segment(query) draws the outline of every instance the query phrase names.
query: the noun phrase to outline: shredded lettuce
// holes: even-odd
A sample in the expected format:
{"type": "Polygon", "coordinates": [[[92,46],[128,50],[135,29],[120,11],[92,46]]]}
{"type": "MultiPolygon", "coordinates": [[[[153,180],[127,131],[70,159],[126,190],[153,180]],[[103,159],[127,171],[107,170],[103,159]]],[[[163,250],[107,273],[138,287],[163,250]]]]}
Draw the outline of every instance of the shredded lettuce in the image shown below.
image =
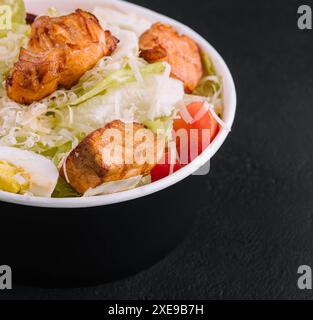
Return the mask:
{"type": "Polygon", "coordinates": [[[25,22],[26,15],[25,6],[23,0],[0,0],[0,5],[6,5],[10,6],[12,13],[11,23],[12,27],[10,30],[0,30],[0,90],[3,86],[3,82],[7,76],[14,63],[17,61],[20,50],[20,48],[26,46],[28,42],[28,36],[30,31],[30,27],[26,25],[26,20],[25,22]]]}
{"type": "Polygon", "coordinates": [[[26,12],[25,5],[23,0],[0,0],[0,5],[9,5],[12,11],[12,23],[17,24],[25,24],[26,22],[26,12]]]}
{"type": "Polygon", "coordinates": [[[53,7],[49,7],[51,8],[48,8],[47,13],[47,15],[51,17],[55,17],[60,16],[60,15],[57,9],[53,7]]]}
{"type": "Polygon", "coordinates": [[[8,31],[4,37],[0,37],[0,88],[4,86],[2,83],[8,75],[10,70],[18,59],[20,48],[26,46],[28,42],[29,27],[25,25],[17,25],[18,29],[14,31],[8,31]]]}
{"type": "Polygon", "coordinates": [[[90,189],[85,192],[84,197],[88,197],[100,195],[111,194],[119,192],[125,191],[136,188],[140,183],[141,182],[143,177],[140,175],[141,176],[130,177],[132,178],[121,180],[108,182],[101,185],[95,188],[90,189]]]}
{"type": "Polygon", "coordinates": [[[99,95],[81,104],[73,109],[74,115],[72,130],[79,132],[90,132],[114,120],[118,119],[125,122],[134,122],[144,123],[152,128],[156,128],[158,125],[166,130],[171,127],[171,121],[166,121],[166,119],[171,118],[179,101],[183,99],[184,95],[183,85],[180,81],[173,79],[166,75],[154,74],[144,75],[142,82],[134,81],[118,88],[111,88],[107,90],[105,94],[99,95]],[[159,123],[162,119],[162,125],[159,123]]]}
{"type": "Polygon", "coordinates": [[[146,18],[142,16],[139,16],[131,12],[124,12],[121,10],[117,10],[112,8],[106,7],[104,8],[96,7],[93,12],[97,17],[100,21],[101,24],[104,29],[110,29],[115,36],[120,30],[128,30],[134,32],[138,38],[143,32],[149,29],[151,25],[151,21],[146,18]]]}
{"type": "Polygon", "coordinates": [[[8,5],[11,9],[11,24],[12,28],[9,30],[1,30],[0,33],[0,37],[5,37],[9,31],[11,31],[15,32],[20,29],[20,26],[26,24],[26,12],[25,5],[23,0],[0,0],[0,5],[8,5]]]}
{"type": "MultiPolygon", "coordinates": [[[[103,94],[105,90],[122,86],[131,82],[136,81],[135,73],[129,68],[124,68],[113,73],[98,83],[92,88],[81,96],[75,101],[71,103],[72,107],[78,105],[102,93],[103,94]]],[[[150,64],[139,70],[142,76],[149,74],[162,73],[165,69],[165,64],[161,62],[157,62],[159,63],[150,64]]]]}

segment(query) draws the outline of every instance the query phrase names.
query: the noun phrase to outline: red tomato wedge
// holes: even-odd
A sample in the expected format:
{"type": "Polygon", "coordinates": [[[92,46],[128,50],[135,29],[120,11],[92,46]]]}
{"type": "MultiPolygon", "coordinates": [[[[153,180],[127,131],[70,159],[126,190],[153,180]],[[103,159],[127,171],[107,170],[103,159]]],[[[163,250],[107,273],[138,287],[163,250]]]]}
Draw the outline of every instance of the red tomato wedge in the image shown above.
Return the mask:
{"type": "Polygon", "coordinates": [[[162,179],[168,176],[172,173],[177,171],[182,168],[182,165],[177,161],[176,160],[176,164],[172,165],[169,163],[169,157],[167,152],[163,160],[165,159],[164,163],[160,163],[158,164],[152,169],[151,174],[151,181],[154,182],[162,179]]]}
{"type": "MultiPolygon", "coordinates": [[[[176,134],[176,140],[177,150],[182,164],[187,164],[194,160],[198,156],[204,151],[215,138],[219,131],[219,125],[212,115],[210,111],[206,111],[200,119],[192,123],[188,123],[182,118],[174,121],[174,130],[176,134]]],[[[203,107],[204,102],[200,101],[198,102],[194,102],[188,105],[187,109],[191,117],[194,119],[200,114],[203,107]]]]}

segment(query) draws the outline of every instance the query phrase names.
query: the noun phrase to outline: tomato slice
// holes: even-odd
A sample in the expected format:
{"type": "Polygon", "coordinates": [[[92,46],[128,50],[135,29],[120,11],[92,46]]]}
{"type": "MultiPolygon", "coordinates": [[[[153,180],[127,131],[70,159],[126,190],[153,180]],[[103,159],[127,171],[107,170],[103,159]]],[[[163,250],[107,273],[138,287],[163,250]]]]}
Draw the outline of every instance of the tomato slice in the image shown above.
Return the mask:
{"type": "Polygon", "coordinates": [[[177,119],[174,122],[174,130],[176,134],[176,141],[177,149],[180,160],[176,162],[173,167],[169,162],[168,152],[165,155],[165,160],[155,166],[151,173],[152,182],[154,182],[164,178],[170,175],[171,171],[175,172],[182,168],[184,165],[189,163],[193,160],[205,150],[215,138],[219,131],[219,125],[212,115],[210,111],[206,112],[201,116],[202,112],[201,112],[204,103],[201,101],[197,102],[194,102],[188,105],[187,109],[190,115],[193,119],[199,116],[200,113],[201,118],[191,124],[186,122],[183,118],[177,119]],[[182,135],[178,134],[182,132],[182,135]]]}
{"type": "Polygon", "coordinates": [[[182,166],[177,160],[176,162],[173,167],[174,168],[171,168],[171,164],[169,162],[169,157],[167,152],[163,160],[165,160],[164,163],[160,163],[158,164],[152,169],[151,174],[151,181],[154,182],[162,179],[168,176],[172,173],[171,171],[175,172],[182,168],[182,166]]]}
{"type": "MultiPolygon", "coordinates": [[[[198,156],[206,149],[215,138],[219,131],[219,125],[212,115],[210,111],[203,113],[200,119],[192,123],[188,123],[182,118],[174,120],[174,130],[176,134],[176,140],[177,150],[179,154],[181,163],[183,164],[187,164],[194,160],[198,156]]],[[[194,102],[188,105],[187,109],[190,115],[193,119],[197,117],[201,111],[203,107],[204,102],[200,101],[198,102],[194,102]]]]}

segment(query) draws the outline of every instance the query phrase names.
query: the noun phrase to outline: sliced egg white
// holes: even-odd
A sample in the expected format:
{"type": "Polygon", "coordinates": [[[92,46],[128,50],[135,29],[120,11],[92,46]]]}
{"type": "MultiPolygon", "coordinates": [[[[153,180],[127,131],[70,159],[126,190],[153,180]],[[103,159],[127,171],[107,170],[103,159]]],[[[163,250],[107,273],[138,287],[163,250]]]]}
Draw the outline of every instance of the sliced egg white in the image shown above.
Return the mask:
{"type": "MultiPolygon", "coordinates": [[[[17,168],[22,169],[25,173],[27,177],[28,181],[28,186],[26,191],[35,196],[46,197],[51,197],[57,183],[59,175],[59,173],[56,167],[53,162],[46,158],[33,152],[11,147],[0,147],[0,161],[5,162],[17,168]]],[[[18,176],[14,178],[18,180],[23,180],[24,177],[18,176]]],[[[20,181],[21,183],[24,181],[20,181]]]]}

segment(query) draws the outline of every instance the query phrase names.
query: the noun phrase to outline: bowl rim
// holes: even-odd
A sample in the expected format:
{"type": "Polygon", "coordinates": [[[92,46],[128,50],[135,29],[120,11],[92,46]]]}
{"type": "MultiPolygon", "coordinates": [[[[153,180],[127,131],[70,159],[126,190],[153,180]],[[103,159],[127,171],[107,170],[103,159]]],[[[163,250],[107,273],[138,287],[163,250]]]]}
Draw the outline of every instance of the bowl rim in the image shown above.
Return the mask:
{"type": "MultiPolygon", "coordinates": [[[[229,133],[226,129],[221,129],[217,136],[208,148],[199,156],[189,164],[178,171],[167,177],[153,183],[130,190],[112,194],[89,197],[71,198],[52,198],[36,197],[25,195],[18,195],[0,191],[0,201],[27,206],[51,208],[82,208],[95,207],[114,204],[136,199],[158,192],[177,183],[191,175],[208,162],[212,158],[222,145],[226,139],[229,133]]],[[[212,60],[215,67],[223,79],[223,89],[227,88],[229,97],[225,114],[223,119],[229,129],[232,127],[235,116],[237,100],[235,85],[230,70],[222,57],[211,44],[200,35],[189,27],[178,21],[159,13],[138,5],[121,0],[98,0],[93,2],[94,6],[101,5],[113,5],[118,8],[131,11],[149,18],[156,21],[160,21],[171,24],[181,32],[189,36],[197,42],[203,51],[207,52],[212,60]]],[[[75,1],[75,7],[78,2],[88,4],[87,0],[75,1]]],[[[36,0],[25,0],[27,8],[29,2],[36,2],[36,0]]],[[[58,2],[54,0],[54,3],[58,2]]]]}

